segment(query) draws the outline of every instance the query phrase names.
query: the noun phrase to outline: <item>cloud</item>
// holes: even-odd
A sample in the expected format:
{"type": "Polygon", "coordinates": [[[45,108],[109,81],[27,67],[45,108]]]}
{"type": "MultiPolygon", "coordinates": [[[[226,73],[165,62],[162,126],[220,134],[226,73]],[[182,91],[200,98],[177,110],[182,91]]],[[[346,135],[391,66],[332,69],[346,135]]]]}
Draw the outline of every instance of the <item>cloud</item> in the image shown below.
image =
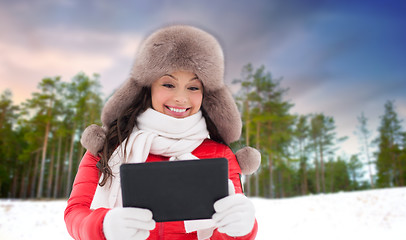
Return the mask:
{"type": "Polygon", "coordinates": [[[96,70],[110,67],[112,64],[112,59],[106,56],[94,54],[89,54],[78,51],[79,52],[66,51],[62,49],[45,48],[41,49],[30,49],[30,50],[16,46],[4,44],[0,44],[0,49],[3,53],[3,68],[6,68],[10,66],[21,69],[23,71],[59,72],[63,72],[75,70],[92,69],[96,70]]]}
{"type": "MultiPolygon", "coordinates": [[[[29,41],[12,41],[0,38],[0,80],[1,90],[8,88],[13,90],[16,101],[20,102],[24,100],[23,95],[27,96],[36,89],[36,85],[43,77],[62,76],[65,81],[67,81],[80,71],[84,71],[88,74],[97,73],[101,74],[101,81],[107,81],[101,85],[107,85],[110,89],[116,86],[115,75],[125,80],[125,76],[129,71],[129,66],[124,70],[122,67],[133,61],[135,51],[141,40],[140,34],[133,33],[121,34],[117,34],[103,33],[95,31],[83,31],[79,29],[71,29],[68,31],[58,28],[38,28],[29,34],[24,34],[29,41]],[[107,80],[105,74],[109,77],[107,80]]],[[[9,31],[16,36],[21,33],[9,31]]]]}
{"type": "Polygon", "coordinates": [[[68,78],[73,76],[80,71],[84,71],[97,72],[112,65],[112,59],[106,56],[89,54],[78,52],[65,51],[61,49],[54,49],[50,48],[40,49],[28,49],[8,44],[0,43],[0,53],[2,51],[0,71],[0,76],[2,88],[12,88],[18,101],[23,101],[20,91],[25,94],[27,90],[32,93],[35,88],[37,83],[44,77],[63,76],[68,78]]]}
{"type": "MultiPolygon", "coordinates": [[[[406,99],[404,98],[405,99],[400,99],[400,100],[395,102],[395,104],[397,107],[398,112],[399,114],[399,118],[403,120],[404,123],[406,120],[406,99]]],[[[406,132],[406,129],[402,129],[405,130],[406,132]]]]}

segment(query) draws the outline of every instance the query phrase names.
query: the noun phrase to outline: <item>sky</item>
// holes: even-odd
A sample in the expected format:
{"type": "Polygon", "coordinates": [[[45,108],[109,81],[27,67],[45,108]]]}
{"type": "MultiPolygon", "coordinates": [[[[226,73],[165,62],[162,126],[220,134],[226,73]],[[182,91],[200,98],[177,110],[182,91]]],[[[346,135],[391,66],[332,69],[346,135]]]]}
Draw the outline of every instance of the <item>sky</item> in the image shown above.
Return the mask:
{"type": "MultiPolygon", "coordinates": [[[[349,155],[359,152],[359,142],[354,132],[358,124],[357,117],[363,112],[368,119],[368,126],[375,138],[386,101],[394,101],[399,118],[406,119],[406,16],[406,2],[399,0],[378,1],[372,0],[367,1],[277,0],[262,0],[252,1],[238,0],[198,1],[194,0],[160,1],[56,0],[0,0],[0,93],[7,89],[12,90],[14,103],[19,104],[32,96],[42,78],[61,76],[63,81],[70,81],[73,76],[82,71],[89,75],[99,73],[104,98],[108,96],[125,81],[129,73],[138,45],[150,33],[160,27],[172,24],[190,24],[201,28],[213,34],[222,45],[225,55],[225,82],[231,85],[232,80],[240,78],[242,67],[251,62],[256,69],[262,65],[276,79],[282,79],[279,86],[288,89],[284,99],[294,104],[291,114],[323,113],[334,118],[338,137],[348,136],[348,140],[342,144],[341,153],[349,155]]],[[[401,125],[406,129],[404,120],[401,125]]],[[[235,91],[237,86],[230,88],[235,91]]]]}

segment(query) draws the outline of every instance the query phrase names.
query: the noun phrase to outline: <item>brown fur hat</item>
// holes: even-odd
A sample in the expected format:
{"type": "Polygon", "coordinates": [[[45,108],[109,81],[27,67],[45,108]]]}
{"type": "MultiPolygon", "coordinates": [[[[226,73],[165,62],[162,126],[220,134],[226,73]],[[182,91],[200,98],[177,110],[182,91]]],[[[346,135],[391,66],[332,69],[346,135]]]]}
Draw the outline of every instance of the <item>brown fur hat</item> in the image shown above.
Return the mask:
{"type": "MultiPolygon", "coordinates": [[[[166,74],[181,70],[191,72],[197,75],[202,82],[204,87],[204,97],[202,105],[217,128],[221,136],[227,144],[239,140],[242,127],[241,118],[238,109],[230,92],[224,84],[224,57],[222,49],[217,40],[210,34],[200,29],[190,26],[180,25],[176,25],[159,29],[144,40],[137,52],[130,76],[124,83],[112,96],[106,103],[102,111],[101,118],[104,128],[110,125],[124,110],[128,108],[132,101],[144,86],[151,86],[153,82],[166,74]]],[[[92,125],[83,133],[81,142],[85,147],[93,153],[97,153],[102,148],[104,139],[102,134],[106,130],[99,127],[92,125]]]]}

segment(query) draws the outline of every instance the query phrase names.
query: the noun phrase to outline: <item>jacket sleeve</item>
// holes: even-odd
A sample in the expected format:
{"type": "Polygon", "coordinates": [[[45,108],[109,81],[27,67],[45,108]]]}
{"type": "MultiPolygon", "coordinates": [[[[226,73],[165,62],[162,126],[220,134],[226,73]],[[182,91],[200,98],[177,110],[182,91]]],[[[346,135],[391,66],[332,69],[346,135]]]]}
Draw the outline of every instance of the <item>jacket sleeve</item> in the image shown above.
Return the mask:
{"type": "Polygon", "coordinates": [[[96,165],[100,158],[93,156],[90,152],[86,152],[80,164],[73,186],[71,194],[64,213],[64,217],[67,229],[70,235],[77,240],[101,240],[105,239],[103,232],[103,221],[105,215],[110,209],[100,208],[92,211],[90,208],[99,179],[99,174],[96,165]]]}
{"type": "MultiPolygon", "coordinates": [[[[235,189],[235,193],[238,194],[243,194],[241,181],[240,178],[241,170],[239,165],[234,154],[231,150],[230,148],[226,147],[224,156],[228,159],[229,163],[229,179],[233,182],[235,189]]],[[[223,233],[218,232],[217,229],[214,231],[212,237],[209,239],[214,240],[227,240],[231,239],[236,240],[251,240],[255,239],[256,236],[258,231],[258,224],[256,220],[253,228],[250,233],[244,236],[240,237],[231,237],[223,233]]]]}

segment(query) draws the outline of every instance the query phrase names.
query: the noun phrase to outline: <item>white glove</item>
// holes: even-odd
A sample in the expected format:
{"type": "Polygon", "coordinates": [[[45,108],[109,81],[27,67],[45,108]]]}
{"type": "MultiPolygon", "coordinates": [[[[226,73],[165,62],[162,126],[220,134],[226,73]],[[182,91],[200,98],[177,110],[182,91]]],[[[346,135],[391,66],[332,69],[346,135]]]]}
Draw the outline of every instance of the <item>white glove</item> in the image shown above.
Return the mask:
{"type": "MultiPolygon", "coordinates": [[[[212,218],[216,223],[217,230],[230,236],[235,237],[244,236],[251,232],[254,226],[255,222],[255,210],[254,206],[250,200],[246,196],[242,194],[234,194],[219,200],[215,202],[214,207],[216,213],[214,214],[212,218]]],[[[230,188],[230,194],[232,194],[234,190],[233,185],[231,190],[230,188]]]]}
{"type": "Polygon", "coordinates": [[[103,224],[103,229],[105,236],[107,240],[125,240],[129,239],[136,240],[143,240],[147,239],[150,233],[149,231],[155,229],[155,222],[152,218],[152,213],[149,209],[133,208],[114,208],[107,213],[104,219],[103,224]]]}

